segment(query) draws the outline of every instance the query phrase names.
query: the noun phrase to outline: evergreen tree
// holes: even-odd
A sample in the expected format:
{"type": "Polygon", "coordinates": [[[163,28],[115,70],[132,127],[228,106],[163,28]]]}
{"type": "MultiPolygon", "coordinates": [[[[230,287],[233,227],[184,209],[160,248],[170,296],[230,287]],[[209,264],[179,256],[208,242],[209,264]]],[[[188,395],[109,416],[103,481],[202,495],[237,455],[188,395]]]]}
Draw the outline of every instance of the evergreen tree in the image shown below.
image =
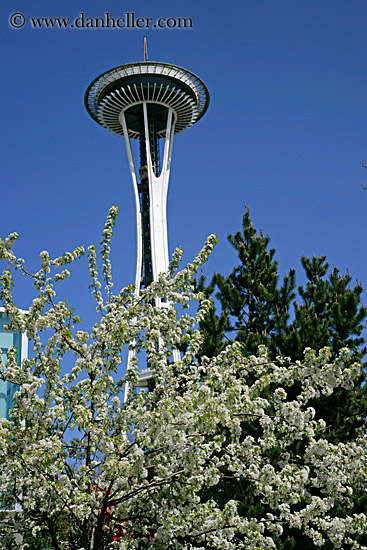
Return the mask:
{"type": "MultiPolygon", "coordinates": [[[[342,275],[336,267],[330,272],[326,257],[300,258],[307,284],[296,287],[295,269],[291,269],[280,284],[278,269],[274,248],[269,248],[270,238],[255,230],[247,206],[242,221],[242,230],[227,238],[237,252],[239,263],[227,277],[215,273],[209,285],[205,285],[205,276],[201,276],[197,286],[213,301],[213,308],[200,325],[204,337],[202,353],[210,357],[223,349],[233,340],[241,341],[245,355],[256,354],[259,344],[265,344],[269,351],[269,358],[274,359],[280,353],[294,360],[301,360],[306,346],[318,351],[325,346],[330,346],[334,358],[342,347],[347,347],[351,349],[350,362],[362,360],[366,352],[365,339],[362,333],[367,312],[361,301],[362,287],[360,283],[352,288],[350,274],[342,275]],[[215,303],[220,307],[216,312],[215,303]]],[[[325,437],[334,444],[349,442],[366,428],[367,406],[367,393],[366,376],[362,374],[354,388],[349,390],[338,387],[332,396],[319,396],[310,403],[316,411],[316,418],[323,418],[327,425],[325,437]]],[[[240,504],[242,514],[247,517],[260,517],[269,512],[258,499],[251,486],[225,478],[205,496],[225,499],[230,492],[240,504]]],[[[278,550],[316,550],[314,543],[288,526],[276,543],[278,550]]],[[[355,509],[362,513],[367,507],[366,493],[362,489],[355,492],[353,500],[355,509]]],[[[243,432],[257,439],[262,437],[262,433],[256,428],[253,420],[249,418],[242,423],[243,432]]],[[[301,444],[295,444],[289,449],[295,461],[305,452],[301,444]]],[[[295,396],[300,390],[296,382],[289,392],[289,396],[295,396]]],[[[340,509],[341,516],[348,514],[348,506],[340,509]]],[[[331,550],[334,546],[327,544],[322,547],[331,550]]]]}
{"type": "MultiPolygon", "coordinates": [[[[361,303],[362,285],[358,282],[353,288],[350,274],[342,275],[335,266],[331,272],[325,256],[309,258],[302,257],[301,262],[306,278],[305,286],[299,285],[296,294],[296,281],[295,270],[291,269],[280,284],[279,280],[278,263],[275,258],[275,249],[269,247],[270,238],[255,230],[249,210],[246,206],[242,221],[242,230],[227,238],[237,252],[239,263],[227,277],[215,273],[209,285],[205,286],[205,277],[201,276],[198,287],[206,292],[207,297],[215,298],[220,307],[219,314],[214,307],[200,327],[204,335],[202,354],[209,356],[217,353],[233,340],[241,341],[245,354],[254,354],[262,343],[268,347],[271,359],[275,359],[278,353],[288,356],[293,360],[302,359],[305,347],[318,351],[325,346],[331,347],[334,358],[342,347],[348,347],[351,351],[350,361],[362,360],[366,352],[365,339],[362,333],[367,315],[367,308],[361,303]]],[[[317,399],[313,404],[319,417],[324,418],[328,426],[328,438],[332,441],[345,441],[356,436],[360,429],[366,426],[367,406],[367,387],[364,383],[366,377],[361,375],[357,389],[349,390],[339,389],[331,398],[325,397],[317,399]]]]}

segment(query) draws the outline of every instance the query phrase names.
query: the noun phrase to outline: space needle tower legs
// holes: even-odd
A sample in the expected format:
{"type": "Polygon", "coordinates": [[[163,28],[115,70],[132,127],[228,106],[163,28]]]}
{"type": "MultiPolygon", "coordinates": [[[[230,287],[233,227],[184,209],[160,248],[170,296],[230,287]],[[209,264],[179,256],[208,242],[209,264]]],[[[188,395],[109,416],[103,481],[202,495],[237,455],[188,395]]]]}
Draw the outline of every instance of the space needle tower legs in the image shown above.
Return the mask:
{"type": "Polygon", "coordinates": [[[121,113],[121,124],[124,130],[125,143],[128,156],[130,172],[133,184],[136,204],[137,222],[137,257],[135,287],[139,295],[142,279],[144,284],[149,283],[149,273],[151,269],[152,280],[157,280],[159,273],[167,271],[169,262],[168,255],[167,220],[167,211],[166,207],[172,148],[174,125],[174,114],[172,109],[168,109],[166,132],[162,164],[159,176],[153,162],[151,152],[153,148],[150,140],[148,118],[147,105],[144,101],[143,106],[146,161],[146,166],[141,166],[139,172],[136,170],[124,112],[121,113]],[[145,264],[143,267],[143,250],[144,246],[142,230],[143,224],[142,218],[143,212],[141,192],[137,179],[137,172],[141,180],[141,186],[147,181],[149,186],[149,214],[150,236],[150,259],[148,250],[145,251],[145,264]]]}
{"type": "MultiPolygon", "coordinates": [[[[135,287],[135,296],[139,295],[142,283],[145,287],[153,280],[158,280],[159,274],[168,270],[169,262],[167,226],[167,198],[174,131],[174,113],[172,109],[168,108],[167,120],[162,161],[159,173],[159,165],[157,157],[153,162],[152,153],[156,148],[156,136],[149,131],[152,125],[148,115],[148,109],[147,102],[142,102],[142,109],[143,114],[142,122],[145,146],[141,147],[144,153],[140,161],[147,162],[137,170],[135,164],[124,111],[120,113],[121,124],[124,132],[125,144],[127,152],[136,205],[137,243],[137,253],[135,287]],[[144,186],[148,186],[149,216],[149,226],[144,220],[144,186]],[[147,239],[143,240],[143,230],[150,233],[147,239]],[[139,185],[137,173],[141,181],[139,185]]],[[[141,374],[139,386],[144,386],[154,373],[147,369],[141,374]]],[[[133,344],[129,349],[128,358],[128,369],[135,354],[133,344]]],[[[162,302],[160,298],[156,298],[156,307],[170,307],[168,302],[162,302]]],[[[173,361],[180,360],[179,350],[173,349],[173,361]]],[[[128,383],[125,387],[124,401],[126,401],[128,392],[128,383]]]]}
{"type": "MultiPolygon", "coordinates": [[[[171,162],[173,137],[196,123],[205,113],[209,104],[209,93],[205,85],[196,75],[178,66],[160,62],[150,62],[145,58],[144,62],[131,63],[114,68],[100,75],[90,84],[85,95],[85,103],[87,111],[94,120],[112,132],[124,137],[135,198],[136,207],[137,249],[135,288],[136,296],[153,281],[157,281],[160,273],[167,271],[169,265],[167,227],[167,196],[171,162]],[[139,140],[139,168],[135,163],[131,143],[132,139],[139,140]],[[162,156],[159,151],[160,141],[163,145],[162,156]]],[[[148,369],[140,374],[139,387],[146,387],[153,373],[148,369]]],[[[155,306],[169,308],[170,304],[157,298],[155,306]]],[[[128,368],[134,356],[134,342],[129,349],[128,368]]],[[[172,350],[173,361],[179,360],[180,356],[178,350],[172,350]]],[[[129,389],[125,388],[125,400],[129,389]]]]}

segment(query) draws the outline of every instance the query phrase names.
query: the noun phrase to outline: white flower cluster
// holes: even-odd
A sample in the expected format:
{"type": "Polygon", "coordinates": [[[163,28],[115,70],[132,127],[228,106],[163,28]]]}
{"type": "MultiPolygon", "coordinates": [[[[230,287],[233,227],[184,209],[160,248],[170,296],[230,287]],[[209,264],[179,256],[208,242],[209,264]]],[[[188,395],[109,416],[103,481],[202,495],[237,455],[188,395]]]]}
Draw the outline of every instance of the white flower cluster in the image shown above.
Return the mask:
{"type": "Polygon", "coordinates": [[[41,270],[32,276],[38,293],[26,317],[13,304],[10,268],[24,268],[11,250],[15,235],[0,243],[0,256],[10,267],[3,274],[1,296],[12,327],[27,331],[34,344],[34,356],[18,366],[15,351],[10,354],[3,375],[20,385],[9,420],[0,423],[0,490],[4,506],[21,505],[22,512],[3,519],[3,538],[16,531],[41,537],[47,534],[56,550],[66,550],[72,540],[73,547],[87,550],[110,549],[265,549],[275,548],[285,530],[297,531],[320,548],[328,542],[333,548],[366,549],[367,516],[354,510],[354,495],[363,493],[367,483],[366,440],[362,438],[347,444],[331,444],[325,437],[325,423],[316,414],[309,401],[322,394],[329,394],[339,385],[350,387],[362,366],[345,367],[347,350],[332,362],[327,348],[318,354],[306,349],[304,360],[294,363],[282,357],[270,362],[263,347],[257,356],[245,357],[239,342],[228,346],[218,357],[197,360],[201,339],[198,324],[210,307],[210,302],[193,290],[192,277],[213,250],[217,237],[211,236],[192,264],[177,272],[181,252],[176,252],[169,271],[136,298],[132,286],[113,295],[109,245],[118,209],[111,209],[102,240],[103,287],[98,277],[96,247],[88,247],[91,285],[101,317],[90,333],[74,329],[79,320],[65,302],[56,300],[55,282],[61,279],[56,269],[83,255],[83,248],[52,261],[47,253],[41,253],[41,270]],[[121,393],[127,380],[132,387],[138,380],[139,354],[125,377],[120,355],[123,347],[132,343],[147,356],[149,367],[155,371],[154,388],[149,392],[132,393],[129,402],[122,404],[121,393]],[[160,308],[153,305],[160,297],[184,307],[192,300],[202,300],[197,315],[178,315],[176,308],[160,308]],[[182,344],[185,350],[180,361],[172,362],[172,351],[182,344]],[[65,357],[75,356],[68,373],[60,369],[65,357]],[[344,514],[337,515],[342,503],[344,514]]]}

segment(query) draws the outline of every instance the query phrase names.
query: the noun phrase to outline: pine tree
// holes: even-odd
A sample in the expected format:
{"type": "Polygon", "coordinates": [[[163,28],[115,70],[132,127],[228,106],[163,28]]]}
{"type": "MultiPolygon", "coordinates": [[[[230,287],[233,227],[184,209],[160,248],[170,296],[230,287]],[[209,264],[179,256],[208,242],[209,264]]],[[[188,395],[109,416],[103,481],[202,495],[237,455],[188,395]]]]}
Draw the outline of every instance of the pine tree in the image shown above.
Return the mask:
{"type": "MultiPolygon", "coordinates": [[[[273,360],[279,352],[295,360],[302,359],[305,347],[309,347],[317,351],[326,346],[331,347],[334,358],[342,347],[348,347],[351,351],[351,361],[362,360],[366,353],[365,339],[362,333],[367,315],[367,308],[361,303],[362,285],[358,282],[353,288],[351,274],[341,275],[335,265],[331,273],[325,256],[309,258],[301,257],[301,263],[306,279],[306,285],[299,285],[296,292],[296,279],[295,270],[291,269],[280,285],[278,269],[274,248],[269,248],[270,237],[255,229],[247,206],[242,221],[242,231],[228,236],[228,240],[237,252],[239,263],[227,277],[215,273],[209,285],[205,285],[203,274],[198,286],[219,305],[219,314],[215,308],[203,322],[201,328],[204,334],[202,353],[209,356],[220,351],[232,340],[240,341],[246,354],[256,353],[260,344],[266,345],[273,360]]],[[[330,398],[318,398],[313,404],[319,417],[324,418],[328,427],[328,436],[331,441],[346,441],[355,436],[366,423],[367,409],[367,387],[364,383],[366,376],[361,376],[358,389],[348,390],[340,389],[330,398]]]]}
{"type": "MultiPolygon", "coordinates": [[[[210,284],[205,287],[205,280],[202,276],[199,286],[200,290],[205,290],[207,295],[215,295],[221,306],[221,312],[219,316],[213,310],[212,317],[216,319],[206,326],[206,337],[203,347],[203,354],[210,355],[215,340],[217,350],[219,345],[219,339],[225,346],[226,334],[243,343],[245,351],[249,353],[256,353],[259,345],[264,344],[273,347],[284,339],[288,321],[291,302],[294,298],[295,278],[295,273],[292,269],[284,279],[282,286],[278,289],[278,262],[274,259],[275,249],[267,250],[270,240],[268,234],[264,237],[262,232],[257,233],[250,216],[247,206],[242,223],[242,231],[228,236],[228,240],[237,251],[240,262],[227,277],[215,273],[210,284]],[[210,333],[210,326],[215,326],[215,332],[210,333]]],[[[209,322],[205,319],[204,324],[209,322]]]]}
{"type": "MultiPolygon", "coordinates": [[[[292,361],[302,359],[305,347],[309,347],[317,351],[326,346],[330,347],[335,358],[340,348],[347,347],[351,350],[351,361],[362,360],[366,352],[365,339],[362,333],[367,312],[361,301],[362,287],[360,283],[352,288],[350,274],[342,275],[336,267],[330,272],[326,257],[301,257],[301,264],[306,277],[306,284],[297,288],[295,270],[291,269],[279,285],[278,263],[275,258],[275,248],[269,248],[270,238],[255,230],[247,206],[242,221],[242,230],[227,238],[237,252],[239,263],[227,277],[215,273],[209,285],[205,285],[205,276],[201,276],[198,286],[213,302],[213,309],[203,321],[200,327],[204,335],[202,353],[209,356],[220,351],[232,340],[241,341],[245,355],[256,353],[259,344],[265,344],[269,351],[269,358],[274,359],[280,353],[290,357],[292,361]]],[[[357,386],[350,391],[339,387],[332,396],[320,396],[311,403],[316,411],[316,418],[323,418],[328,426],[325,436],[333,443],[350,441],[367,427],[367,392],[366,375],[361,375],[357,386]]],[[[226,498],[229,492],[240,504],[242,514],[247,517],[260,517],[268,512],[259,502],[252,488],[228,479],[224,480],[205,497],[226,498]]],[[[315,550],[314,543],[288,527],[276,542],[278,550],[315,550]]],[[[367,503],[363,489],[353,499],[357,510],[364,513],[367,503]]],[[[256,439],[261,436],[251,420],[247,418],[244,431],[256,439]]],[[[302,445],[294,445],[292,450],[295,461],[303,452],[302,445]]],[[[339,512],[343,515],[348,513],[347,507],[339,512]]],[[[326,543],[325,550],[332,550],[332,546],[326,543]]],[[[299,388],[295,385],[293,391],[295,396],[299,388]]]]}

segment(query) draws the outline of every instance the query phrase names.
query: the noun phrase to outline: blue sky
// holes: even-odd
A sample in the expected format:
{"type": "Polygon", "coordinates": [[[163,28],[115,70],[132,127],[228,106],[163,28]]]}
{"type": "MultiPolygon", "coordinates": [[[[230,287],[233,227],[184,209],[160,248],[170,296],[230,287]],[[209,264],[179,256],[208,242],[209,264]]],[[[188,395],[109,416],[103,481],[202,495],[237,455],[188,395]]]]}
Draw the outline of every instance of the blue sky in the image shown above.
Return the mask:
{"type": "MultiPolygon", "coordinates": [[[[363,0],[287,0],[283,1],[249,0],[168,2],[68,1],[49,1],[2,0],[0,9],[3,82],[1,108],[1,201],[0,236],[16,231],[22,236],[15,249],[36,270],[40,251],[45,249],[55,256],[80,244],[98,242],[108,208],[117,203],[121,209],[113,246],[112,260],[117,288],[132,282],[135,274],[135,207],[123,140],[107,132],[88,116],[83,101],[85,90],[96,76],[114,66],[143,59],[143,34],[148,36],[149,59],[177,64],[199,75],[210,89],[211,103],[208,111],[199,123],[175,138],[168,203],[169,249],[182,245],[188,262],[210,233],[216,232],[221,240],[206,270],[228,274],[237,260],[225,236],[239,229],[245,202],[249,207],[256,227],[269,234],[279,260],[281,276],[292,266],[300,273],[300,255],[327,255],[328,261],[367,285],[366,246],[367,192],[360,187],[367,184],[367,172],[359,162],[367,159],[367,3],[363,0]],[[193,29],[32,29],[30,17],[78,17],[82,11],[86,17],[102,17],[106,11],[116,18],[133,11],[137,17],[192,17],[193,29]],[[8,22],[14,11],[24,13],[27,22],[22,29],[13,29],[8,22]]],[[[88,318],[94,308],[87,294],[86,262],[74,267],[73,278],[66,288],[72,302],[88,318]]],[[[20,307],[27,308],[33,295],[25,280],[20,279],[16,295],[20,307]]]]}

